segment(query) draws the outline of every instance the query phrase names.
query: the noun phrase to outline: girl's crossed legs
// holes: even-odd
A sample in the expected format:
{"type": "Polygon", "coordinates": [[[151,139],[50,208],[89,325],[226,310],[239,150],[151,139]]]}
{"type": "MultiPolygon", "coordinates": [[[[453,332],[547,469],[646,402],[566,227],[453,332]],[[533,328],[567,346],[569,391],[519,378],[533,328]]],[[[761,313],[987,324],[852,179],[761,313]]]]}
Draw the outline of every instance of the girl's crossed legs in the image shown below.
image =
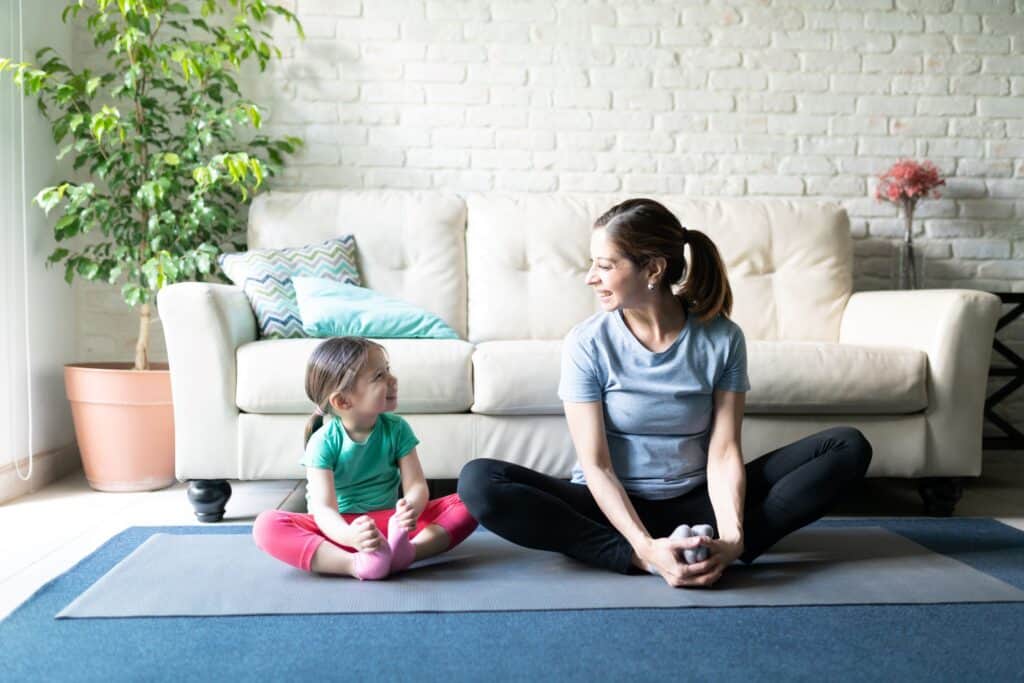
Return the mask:
{"type": "MultiPolygon", "coordinates": [[[[315,569],[332,573],[349,574],[351,565],[350,557],[356,552],[355,548],[339,544],[326,537],[316,523],[312,514],[298,513],[269,509],[258,516],[253,527],[253,535],[257,546],[272,556],[290,565],[306,571],[313,571],[314,557],[321,550],[318,564],[326,565],[315,569]],[[321,549],[324,541],[331,545],[321,549]]],[[[455,493],[447,496],[429,501],[410,536],[416,552],[415,560],[423,559],[450,550],[466,539],[478,525],[455,493]]],[[[364,513],[342,513],[343,518],[348,524],[364,514],[372,519],[383,535],[387,537],[389,519],[395,514],[394,508],[364,513]]]]}

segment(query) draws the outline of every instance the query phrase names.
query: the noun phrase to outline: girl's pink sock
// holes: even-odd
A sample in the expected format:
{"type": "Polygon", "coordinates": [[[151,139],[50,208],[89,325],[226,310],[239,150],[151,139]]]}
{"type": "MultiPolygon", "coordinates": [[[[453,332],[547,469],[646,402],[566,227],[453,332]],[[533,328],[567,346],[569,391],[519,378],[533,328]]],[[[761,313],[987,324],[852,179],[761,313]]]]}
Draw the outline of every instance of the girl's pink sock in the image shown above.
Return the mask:
{"type": "Polygon", "coordinates": [[[396,516],[392,516],[389,520],[387,537],[391,555],[390,568],[391,573],[397,573],[409,567],[415,559],[415,549],[410,540],[408,530],[397,523],[396,516]]]}
{"type": "Polygon", "coordinates": [[[355,573],[360,580],[379,580],[388,576],[391,568],[392,556],[389,546],[385,544],[381,549],[371,552],[360,551],[355,553],[353,557],[355,573]]]}

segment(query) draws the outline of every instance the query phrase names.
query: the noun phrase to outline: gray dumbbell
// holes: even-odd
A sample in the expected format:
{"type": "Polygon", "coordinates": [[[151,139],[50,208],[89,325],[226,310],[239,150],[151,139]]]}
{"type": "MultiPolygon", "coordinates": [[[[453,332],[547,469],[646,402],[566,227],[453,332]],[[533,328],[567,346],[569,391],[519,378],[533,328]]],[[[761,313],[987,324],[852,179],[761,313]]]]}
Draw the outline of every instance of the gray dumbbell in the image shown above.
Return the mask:
{"type": "MultiPolygon", "coordinates": [[[[670,536],[671,539],[680,539],[690,537],[694,535],[693,530],[687,525],[684,524],[677,527],[670,536]]],[[[698,549],[683,549],[683,559],[688,564],[692,564],[699,560],[696,559],[698,549]]]]}
{"type": "MultiPolygon", "coordinates": [[[[714,530],[712,526],[705,524],[700,525],[696,525],[692,527],[692,536],[705,536],[709,538],[714,538],[714,530]]],[[[706,560],[709,554],[709,549],[703,546],[696,549],[696,562],[700,562],[706,560]]]]}
{"type": "MultiPolygon", "coordinates": [[[[679,525],[669,538],[678,539],[694,536],[702,536],[713,537],[713,528],[709,525],[697,525],[691,528],[687,525],[679,525]]],[[[683,553],[684,561],[688,564],[692,564],[704,561],[708,556],[708,549],[705,547],[698,547],[690,549],[684,549],[683,553]]]]}

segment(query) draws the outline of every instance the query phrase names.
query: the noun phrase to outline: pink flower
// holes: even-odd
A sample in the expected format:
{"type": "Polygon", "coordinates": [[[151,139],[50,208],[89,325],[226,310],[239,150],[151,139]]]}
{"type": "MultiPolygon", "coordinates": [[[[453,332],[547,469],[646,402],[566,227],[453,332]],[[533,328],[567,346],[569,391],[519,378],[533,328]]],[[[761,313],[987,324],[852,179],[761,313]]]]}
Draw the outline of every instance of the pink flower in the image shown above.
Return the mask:
{"type": "Polygon", "coordinates": [[[879,184],[875,192],[876,199],[880,201],[888,201],[896,203],[908,201],[914,204],[918,199],[931,197],[936,198],[942,196],[937,192],[936,187],[946,184],[944,180],[940,178],[938,170],[932,162],[926,161],[920,164],[910,160],[900,160],[879,177],[879,184]]]}

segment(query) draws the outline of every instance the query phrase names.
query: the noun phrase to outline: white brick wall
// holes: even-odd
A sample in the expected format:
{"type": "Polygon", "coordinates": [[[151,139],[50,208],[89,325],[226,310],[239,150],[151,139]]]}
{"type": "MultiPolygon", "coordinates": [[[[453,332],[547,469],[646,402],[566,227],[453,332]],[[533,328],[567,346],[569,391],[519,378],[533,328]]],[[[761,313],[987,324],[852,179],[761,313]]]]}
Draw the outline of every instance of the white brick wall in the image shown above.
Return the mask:
{"type": "MultiPolygon", "coordinates": [[[[289,29],[274,28],[286,58],[247,88],[267,108],[270,132],[302,135],[313,144],[290,166],[278,187],[307,188],[319,186],[433,188],[455,191],[679,192],[694,195],[800,197],[840,201],[848,210],[857,242],[856,288],[888,288],[892,241],[903,225],[894,207],[870,199],[876,175],[902,156],[933,160],[950,180],[944,199],[920,205],[917,236],[927,253],[926,286],[1024,290],[1024,0],[799,0],[770,4],[755,0],[654,2],[467,0],[289,0],[310,36],[300,43],[289,29]]],[[[85,358],[129,358],[136,327],[114,296],[79,287],[80,351],[85,358]]],[[[1024,356],[1024,322],[1002,332],[1016,352],[1024,356]]],[[[1024,392],[1010,406],[1015,422],[1024,429],[1024,392]]],[[[162,357],[162,341],[156,328],[154,357],[162,357]]]]}

